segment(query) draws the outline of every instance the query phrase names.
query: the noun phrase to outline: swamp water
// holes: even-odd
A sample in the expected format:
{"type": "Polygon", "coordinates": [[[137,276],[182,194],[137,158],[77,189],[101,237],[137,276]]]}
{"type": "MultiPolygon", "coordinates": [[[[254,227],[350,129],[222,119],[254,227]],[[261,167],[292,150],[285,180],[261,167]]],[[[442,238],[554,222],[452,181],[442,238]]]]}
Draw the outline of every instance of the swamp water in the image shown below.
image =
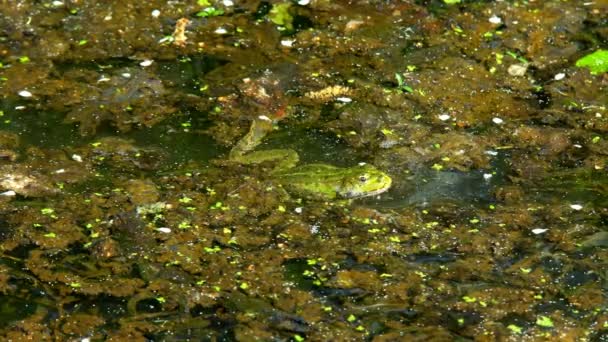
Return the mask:
{"type": "Polygon", "coordinates": [[[608,170],[608,78],[601,55],[608,46],[608,5],[603,1],[229,1],[147,2],[3,2],[0,6],[0,340],[221,341],[496,341],[605,341],[608,337],[607,274],[608,170]],[[253,120],[270,123],[253,149],[292,149],[299,154],[300,164],[321,163],[346,168],[365,162],[392,177],[391,190],[354,201],[313,199],[288,192],[272,177],[273,161],[247,166],[228,159],[229,151],[246,135],[253,120]]]}

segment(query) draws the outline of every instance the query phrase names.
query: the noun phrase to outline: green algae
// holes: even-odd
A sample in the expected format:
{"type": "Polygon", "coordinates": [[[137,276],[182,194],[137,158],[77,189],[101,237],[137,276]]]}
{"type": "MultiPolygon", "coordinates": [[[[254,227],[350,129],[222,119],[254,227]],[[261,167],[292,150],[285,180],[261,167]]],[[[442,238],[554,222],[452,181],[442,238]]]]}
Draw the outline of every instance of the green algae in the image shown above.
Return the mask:
{"type": "Polygon", "coordinates": [[[603,73],[608,72],[608,50],[601,50],[601,49],[593,52],[578,59],[575,64],[577,67],[581,67],[586,68],[593,74],[599,74],[603,73]]]}
{"type": "Polygon", "coordinates": [[[605,235],[607,122],[605,81],[583,69],[565,65],[582,54],[580,47],[604,37],[599,4],[570,2],[461,2],[455,7],[443,2],[297,2],[116,2],[101,10],[94,0],[71,4],[25,2],[20,6],[2,5],[4,30],[0,34],[0,114],[0,290],[3,304],[0,337],[7,340],[89,339],[293,340],[451,340],[460,338],[517,339],[601,338],[605,332],[605,235]],[[273,165],[245,166],[226,161],[227,152],[260,115],[276,121],[266,147],[294,148],[306,162],[322,162],[340,166],[366,161],[390,173],[395,183],[389,194],[349,204],[292,198],[267,174],[273,165]],[[168,40],[182,18],[188,19],[183,47],[168,40]],[[526,77],[511,76],[510,65],[528,63],[526,77]]]}

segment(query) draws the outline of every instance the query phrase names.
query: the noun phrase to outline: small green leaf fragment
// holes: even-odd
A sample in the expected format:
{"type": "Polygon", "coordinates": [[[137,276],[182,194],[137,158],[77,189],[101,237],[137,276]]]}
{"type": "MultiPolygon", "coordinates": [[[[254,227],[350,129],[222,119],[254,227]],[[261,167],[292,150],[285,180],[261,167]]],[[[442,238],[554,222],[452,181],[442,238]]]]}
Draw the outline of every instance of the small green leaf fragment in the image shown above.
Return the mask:
{"type": "Polygon", "coordinates": [[[209,17],[220,16],[224,14],[224,12],[222,9],[218,9],[214,7],[208,7],[204,9],[196,14],[196,16],[201,17],[209,17]]]}
{"type": "Polygon", "coordinates": [[[589,69],[592,74],[598,74],[608,72],[608,50],[602,50],[600,49],[577,60],[575,64],[578,67],[583,67],[589,69]]]}
{"type": "Polygon", "coordinates": [[[522,327],[516,326],[518,325],[511,324],[507,326],[507,329],[511,330],[513,333],[517,334],[521,334],[523,330],[522,327]]]}
{"type": "Polygon", "coordinates": [[[221,249],[219,246],[215,246],[213,247],[204,247],[204,250],[206,253],[213,254],[218,252],[222,250],[221,249]]]}
{"type": "Polygon", "coordinates": [[[183,230],[190,229],[192,227],[190,222],[186,220],[183,221],[178,224],[178,228],[183,230]]]}
{"type": "Polygon", "coordinates": [[[30,62],[30,58],[27,56],[21,56],[23,57],[19,57],[19,62],[24,64],[30,62]]]}
{"type": "Polygon", "coordinates": [[[382,134],[386,136],[389,136],[394,134],[394,131],[390,129],[386,128],[382,128],[384,129],[381,129],[382,134]]]}
{"type": "Polygon", "coordinates": [[[536,321],[536,324],[542,327],[550,328],[554,327],[553,321],[548,317],[546,316],[542,316],[542,315],[538,317],[536,321]]]}
{"type": "Polygon", "coordinates": [[[290,30],[294,27],[292,25],[293,19],[292,15],[288,12],[292,4],[288,2],[284,3],[274,4],[268,15],[270,21],[277,25],[283,26],[289,30],[290,30]]]}
{"type": "Polygon", "coordinates": [[[54,213],[54,209],[50,208],[45,208],[41,209],[41,214],[46,215],[52,215],[54,213]]]}
{"type": "Polygon", "coordinates": [[[351,314],[347,317],[347,321],[352,323],[353,322],[357,320],[355,319],[357,319],[355,315],[351,314]]]}
{"type": "Polygon", "coordinates": [[[56,236],[56,234],[52,232],[46,234],[44,234],[44,237],[51,238],[55,238],[56,236]]]}
{"type": "Polygon", "coordinates": [[[242,282],[239,286],[239,288],[243,290],[247,290],[249,287],[249,286],[246,282],[242,282]]]}
{"type": "Polygon", "coordinates": [[[404,81],[402,75],[398,73],[395,73],[395,77],[397,81],[398,85],[398,87],[401,87],[404,83],[404,81]]]}
{"type": "Polygon", "coordinates": [[[75,288],[80,288],[81,286],[81,284],[77,282],[71,282],[69,285],[70,287],[75,288]]]}
{"type": "Polygon", "coordinates": [[[445,4],[451,5],[461,3],[461,0],[443,0],[445,4]]]}
{"type": "Polygon", "coordinates": [[[464,296],[461,298],[467,303],[473,303],[477,301],[478,300],[474,297],[464,296]]]}
{"type": "Polygon", "coordinates": [[[302,273],[303,276],[308,277],[312,277],[314,276],[314,272],[309,270],[304,270],[302,273]]]}
{"type": "Polygon", "coordinates": [[[192,202],[192,199],[186,196],[185,196],[181,198],[180,197],[179,202],[182,203],[186,204],[192,202]]]}
{"type": "Polygon", "coordinates": [[[293,334],[293,339],[297,342],[301,342],[305,340],[306,339],[301,336],[297,334],[295,334],[294,336],[293,334]]]}

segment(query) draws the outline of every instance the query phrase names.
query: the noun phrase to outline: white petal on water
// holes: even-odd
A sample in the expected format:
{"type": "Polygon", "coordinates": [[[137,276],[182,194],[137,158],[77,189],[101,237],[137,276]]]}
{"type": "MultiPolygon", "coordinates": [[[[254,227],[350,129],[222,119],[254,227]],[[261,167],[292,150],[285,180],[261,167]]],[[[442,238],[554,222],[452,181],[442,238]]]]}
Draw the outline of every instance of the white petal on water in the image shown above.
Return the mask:
{"type": "Polygon", "coordinates": [[[294,213],[295,212],[299,214],[301,214],[303,210],[303,208],[301,207],[297,207],[294,209],[294,213]]]}
{"type": "Polygon", "coordinates": [[[149,66],[153,64],[153,61],[148,59],[145,60],[141,62],[140,61],[140,66],[145,67],[149,66]]]}
{"type": "Polygon", "coordinates": [[[528,66],[523,64],[514,64],[509,66],[507,72],[508,70],[509,75],[514,76],[518,76],[520,77],[525,75],[528,66]]]}
{"type": "Polygon", "coordinates": [[[73,160],[77,162],[82,162],[83,160],[81,156],[76,154],[74,154],[71,156],[72,160],[73,160]]]}
{"type": "Polygon", "coordinates": [[[26,90],[21,90],[23,91],[19,91],[18,95],[22,97],[27,97],[25,98],[31,97],[34,95],[30,92],[26,90]]]}
{"type": "Polygon", "coordinates": [[[498,117],[494,117],[492,120],[493,123],[497,124],[501,124],[505,121],[504,120],[498,117]]]}
{"type": "Polygon", "coordinates": [[[285,47],[292,47],[294,42],[295,42],[295,40],[289,39],[283,39],[285,40],[281,40],[281,45],[285,47]]]}
{"type": "Polygon", "coordinates": [[[164,233],[171,233],[171,229],[167,227],[159,227],[161,228],[157,228],[157,231],[164,233]]]}
{"type": "Polygon", "coordinates": [[[537,235],[540,234],[544,233],[549,230],[545,228],[534,228],[536,229],[532,229],[532,233],[537,235]]]}
{"type": "Polygon", "coordinates": [[[8,190],[10,191],[7,191],[0,193],[0,196],[4,196],[11,197],[16,196],[16,192],[12,190],[8,190]]]}
{"type": "Polygon", "coordinates": [[[449,119],[450,119],[450,115],[446,114],[442,114],[437,117],[442,121],[445,121],[449,119]]]}
{"type": "Polygon", "coordinates": [[[554,78],[556,80],[560,80],[564,79],[566,75],[564,74],[566,73],[559,73],[555,75],[554,78]]]}
{"type": "Polygon", "coordinates": [[[489,22],[493,24],[500,24],[502,23],[502,19],[499,17],[495,15],[491,15],[493,16],[489,18],[489,22]]]}
{"type": "Polygon", "coordinates": [[[161,12],[157,9],[153,10],[151,13],[152,17],[156,18],[159,17],[161,12]]]}
{"type": "Polygon", "coordinates": [[[579,204],[571,204],[570,207],[571,208],[574,210],[582,210],[583,208],[583,206],[579,204]]]}

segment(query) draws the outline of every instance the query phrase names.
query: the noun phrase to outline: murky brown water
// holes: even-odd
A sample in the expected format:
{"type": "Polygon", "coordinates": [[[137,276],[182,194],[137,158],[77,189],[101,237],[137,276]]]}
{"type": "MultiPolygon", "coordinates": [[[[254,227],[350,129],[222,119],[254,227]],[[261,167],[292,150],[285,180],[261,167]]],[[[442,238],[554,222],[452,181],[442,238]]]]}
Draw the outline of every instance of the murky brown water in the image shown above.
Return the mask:
{"type": "Polygon", "coordinates": [[[7,1],[0,3],[0,333],[2,340],[269,341],[521,340],[604,341],[608,336],[607,288],[608,156],[608,79],[601,53],[608,48],[608,2],[590,1],[445,1],[198,1],[183,2],[7,1]],[[284,148],[298,152],[301,164],[320,163],[346,168],[365,161],[392,177],[392,189],[380,195],[352,201],[324,200],[286,191],[272,174],[273,162],[245,166],[227,158],[229,150],[247,133],[253,119],[273,123],[254,150],[284,148]],[[590,62],[580,58],[599,51],[590,62]]]}

